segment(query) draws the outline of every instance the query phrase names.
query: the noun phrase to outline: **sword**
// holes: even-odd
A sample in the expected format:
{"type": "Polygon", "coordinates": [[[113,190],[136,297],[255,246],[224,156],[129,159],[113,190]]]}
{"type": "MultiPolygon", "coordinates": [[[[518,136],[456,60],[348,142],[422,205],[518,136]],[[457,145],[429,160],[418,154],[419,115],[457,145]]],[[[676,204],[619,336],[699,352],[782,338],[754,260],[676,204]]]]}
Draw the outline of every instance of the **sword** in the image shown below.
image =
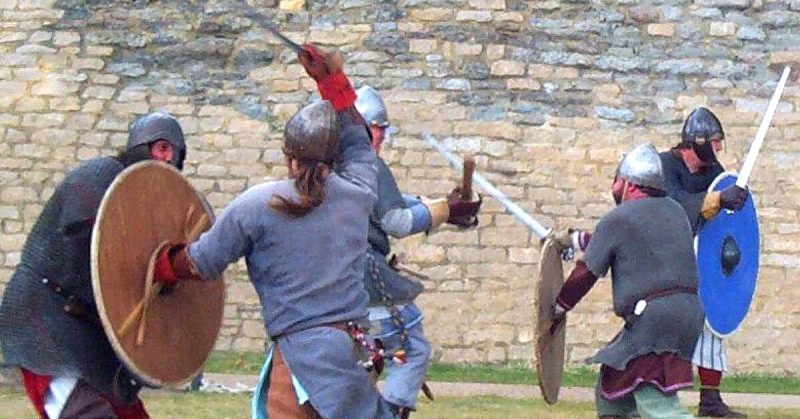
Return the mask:
{"type": "Polygon", "coordinates": [[[777,87],[772,96],[758,130],[744,162],[736,182],[736,185],[742,188],[746,186],[755,164],[755,162],[768,130],[779,102],[790,72],[790,67],[786,66],[784,69],[777,87]]]}
{"type": "Polygon", "coordinates": [[[287,46],[299,54],[305,51],[301,45],[295,42],[287,37],[281,33],[275,28],[272,26],[267,24],[263,24],[263,27],[269,31],[279,39],[287,46]]]}
{"type": "Polygon", "coordinates": [[[290,39],[284,35],[275,27],[271,24],[264,21],[264,20],[268,19],[265,15],[257,11],[248,1],[240,3],[246,8],[245,17],[249,18],[261,26],[269,31],[279,39],[287,46],[297,53],[300,53],[304,51],[303,47],[299,44],[290,39]]]}
{"type": "Polygon", "coordinates": [[[464,156],[463,163],[463,167],[462,184],[461,195],[462,201],[470,202],[473,198],[472,184],[473,180],[472,181],[475,165],[474,155],[468,154],[464,156]]]}
{"type": "MultiPolygon", "coordinates": [[[[544,227],[534,219],[520,207],[514,203],[503,193],[494,186],[479,173],[475,171],[472,176],[473,182],[478,184],[485,192],[494,198],[509,212],[530,229],[543,240],[551,234],[552,230],[544,227]]],[[[463,165],[461,161],[442,144],[437,141],[432,135],[426,132],[422,134],[423,139],[444,157],[457,171],[463,171],[463,165]]]]}

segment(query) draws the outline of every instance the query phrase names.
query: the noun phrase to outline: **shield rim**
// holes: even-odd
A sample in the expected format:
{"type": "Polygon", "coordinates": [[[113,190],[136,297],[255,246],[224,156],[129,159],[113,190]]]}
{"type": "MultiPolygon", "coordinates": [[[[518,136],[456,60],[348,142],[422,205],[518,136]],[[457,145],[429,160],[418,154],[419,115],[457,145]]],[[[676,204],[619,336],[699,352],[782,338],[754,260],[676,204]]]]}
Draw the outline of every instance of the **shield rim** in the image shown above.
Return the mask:
{"type": "MultiPolygon", "coordinates": [[[[98,231],[100,223],[95,222],[92,229],[91,248],[91,280],[99,317],[105,334],[115,352],[127,369],[131,371],[137,380],[156,387],[177,386],[184,384],[203,371],[204,362],[185,379],[177,382],[168,382],[151,376],[138,368],[133,360],[124,349],[106,312],[99,276],[99,235],[98,231]]],[[[183,176],[176,168],[169,164],[154,160],[138,162],[128,167],[119,174],[108,187],[98,209],[96,220],[102,219],[109,201],[106,199],[111,191],[134,171],[140,167],[155,165],[171,171],[186,181],[187,184],[204,204],[203,208],[209,216],[209,220],[213,223],[214,215],[210,212],[211,208],[205,199],[183,176]]],[[[221,332],[221,328],[217,332],[216,343],[221,332]]],[[[223,300],[227,293],[222,292],[223,300]]]]}
{"type": "MultiPolygon", "coordinates": [[[[704,315],[704,323],[706,328],[715,336],[721,339],[726,339],[739,331],[747,318],[747,312],[745,315],[736,327],[730,333],[721,333],[714,329],[709,322],[707,316],[704,315]]],[[[738,178],[738,173],[734,171],[724,171],[717,176],[708,187],[707,192],[714,192],[714,188],[725,178],[732,176],[738,178]]],[[[695,258],[697,258],[700,232],[698,232],[693,241],[694,246],[695,258]]],[[[750,303],[752,305],[754,299],[757,293],[758,287],[758,277],[756,277],[753,293],[750,303]]],[[[758,225],[758,214],[754,196],[751,191],[749,194],[753,201],[754,211],[756,215],[756,222],[758,225]]],[[[759,237],[759,254],[760,256],[761,241],[761,237],[759,237]]],[[[757,266],[760,267],[760,257],[757,266]]],[[[720,211],[725,211],[724,209],[720,209],[720,211]]]]}
{"type": "MultiPolygon", "coordinates": [[[[536,287],[535,297],[534,312],[535,347],[534,352],[536,356],[535,369],[536,367],[538,385],[543,398],[547,404],[553,405],[557,402],[562,384],[563,372],[563,367],[566,361],[566,329],[567,321],[566,317],[553,339],[560,339],[562,343],[561,363],[562,367],[559,376],[559,384],[553,395],[542,381],[543,374],[541,373],[544,367],[540,349],[540,344],[543,334],[539,326],[539,310],[541,306],[540,295],[540,291],[542,280],[544,261],[547,256],[547,252],[554,252],[559,253],[555,250],[556,242],[555,238],[551,236],[545,240],[540,253],[540,256],[538,277],[539,281],[536,287]]],[[[563,286],[564,281],[563,264],[561,262],[561,282],[560,286],[563,286]]],[[[558,257],[559,263],[561,260],[559,254],[558,257]]]]}

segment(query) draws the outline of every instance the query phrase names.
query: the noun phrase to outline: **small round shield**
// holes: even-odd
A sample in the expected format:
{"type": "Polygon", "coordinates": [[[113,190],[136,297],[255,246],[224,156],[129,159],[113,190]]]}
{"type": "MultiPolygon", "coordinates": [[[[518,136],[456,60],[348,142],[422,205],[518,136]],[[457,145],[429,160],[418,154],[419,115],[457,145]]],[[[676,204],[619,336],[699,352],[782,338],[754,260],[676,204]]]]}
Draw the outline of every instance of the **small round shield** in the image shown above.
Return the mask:
{"type": "Polygon", "coordinates": [[[535,315],[536,335],[535,362],[539,385],[543,397],[548,404],[555,404],[558,399],[565,357],[565,320],[553,330],[553,315],[552,308],[564,282],[562,262],[560,254],[561,246],[551,237],[545,241],[541,253],[539,272],[539,281],[536,294],[535,315]]]}
{"type": "Polygon", "coordinates": [[[213,214],[203,198],[177,170],[166,164],[154,161],[147,161],[130,166],[118,176],[106,192],[99,209],[92,236],[92,283],[97,307],[104,330],[116,353],[130,371],[141,381],[152,386],[177,385],[188,381],[197,375],[213,347],[221,327],[224,304],[224,284],[221,279],[212,281],[182,281],[173,288],[159,293],[149,292],[154,286],[147,284],[148,266],[152,269],[154,251],[165,244],[186,242],[210,227],[213,214]],[[153,299],[145,299],[146,294],[154,295],[153,299]],[[122,324],[136,324],[126,328],[122,324]]]}
{"type": "MultiPolygon", "coordinates": [[[[760,238],[756,209],[751,194],[741,210],[737,211],[722,210],[714,217],[703,225],[696,238],[696,247],[699,282],[698,292],[706,317],[706,323],[713,333],[719,337],[724,338],[736,332],[747,314],[754,295],[759,266],[760,238]]],[[[718,176],[710,186],[709,191],[720,191],[734,184],[737,178],[735,174],[727,172],[718,176]]]]}

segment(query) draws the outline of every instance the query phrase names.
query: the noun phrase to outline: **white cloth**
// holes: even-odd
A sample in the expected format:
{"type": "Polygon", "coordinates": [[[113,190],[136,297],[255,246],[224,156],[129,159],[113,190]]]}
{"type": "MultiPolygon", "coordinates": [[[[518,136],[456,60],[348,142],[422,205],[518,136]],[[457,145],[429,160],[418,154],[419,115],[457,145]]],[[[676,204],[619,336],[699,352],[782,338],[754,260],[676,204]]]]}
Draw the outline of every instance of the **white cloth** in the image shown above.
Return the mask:
{"type": "Polygon", "coordinates": [[[49,418],[57,418],[59,417],[78,381],[78,378],[64,377],[55,377],[51,381],[47,392],[45,396],[44,407],[46,413],[49,418]]]}
{"type": "Polygon", "coordinates": [[[693,364],[703,368],[722,372],[726,372],[728,368],[727,358],[725,348],[724,340],[716,336],[706,325],[703,330],[697,342],[692,362],[693,364]]]}

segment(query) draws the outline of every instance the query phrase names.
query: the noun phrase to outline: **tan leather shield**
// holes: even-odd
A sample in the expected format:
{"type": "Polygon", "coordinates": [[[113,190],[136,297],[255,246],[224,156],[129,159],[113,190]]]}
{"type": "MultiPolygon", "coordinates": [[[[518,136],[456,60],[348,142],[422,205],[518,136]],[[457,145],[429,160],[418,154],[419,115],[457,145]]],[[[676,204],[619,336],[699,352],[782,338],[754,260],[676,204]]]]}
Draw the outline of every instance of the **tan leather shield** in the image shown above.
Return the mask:
{"type": "Polygon", "coordinates": [[[99,209],[92,236],[92,282],[97,307],[105,332],[117,354],[129,370],[143,382],[153,386],[176,385],[186,382],[197,375],[213,347],[221,327],[224,304],[224,285],[222,278],[212,281],[186,280],[167,290],[160,290],[160,285],[152,282],[152,270],[155,252],[169,243],[179,243],[193,240],[211,225],[213,214],[203,198],[177,170],[167,164],[147,160],[129,167],[118,176],[107,191],[99,209]]]}
{"type": "Polygon", "coordinates": [[[548,404],[556,404],[560,388],[565,356],[565,321],[552,331],[553,319],[552,307],[564,282],[562,262],[560,255],[561,246],[551,236],[545,242],[541,252],[539,279],[536,296],[535,312],[536,338],[535,361],[539,384],[543,397],[548,404]]]}

